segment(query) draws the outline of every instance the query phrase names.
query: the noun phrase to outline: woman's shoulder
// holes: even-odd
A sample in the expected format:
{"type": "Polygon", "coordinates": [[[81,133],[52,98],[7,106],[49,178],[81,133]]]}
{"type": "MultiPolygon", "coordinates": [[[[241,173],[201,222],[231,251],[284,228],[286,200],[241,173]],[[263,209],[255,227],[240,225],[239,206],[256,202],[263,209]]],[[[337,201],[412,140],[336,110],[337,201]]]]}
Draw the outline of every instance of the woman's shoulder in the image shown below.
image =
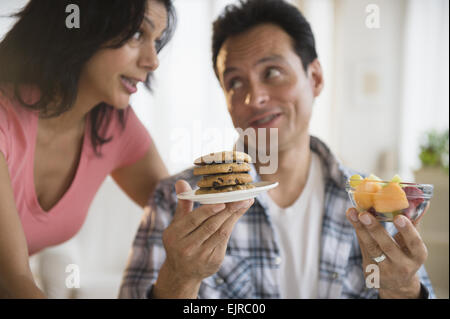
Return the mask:
{"type": "Polygon", "coordinates": [[[8,123],[16,122],[24,124],[27,122],[25,120],[32,116],[32,111],[23,107],[20,103],[16,98],[14,94],[14,91],[11,86],[3,85],[0,88],[0,125],[4,125],[8,123]]]}
{"type": "Polygon", "coordinates": [[[11,105],[12,101],[9,95],[7,94],[9,93],[4,87],[0,86],[0,126],[3,127],[8,123],[14,109],[11,105]]]}
{"type": "Polygon", "coordinates": [[[132,136],[136,137],[144,133],[144,132],[148,134],[148,132],[143,124],[131,106],[130,106],[122,111],[122,116],[119,115],[119,110],[115,109],[113,111],[112,119],[110,122],[109,128],[111,135],[117,136],[122,138],[126,138],[128,136],[132,136]],[[121,116],[123,120],[120,120],[121,116]]]}
{"type": "Polygon", "coordinates": [[[11,135],[11,131],[10,127],[12,124],[14,116],[10,100],[0,86],[0,152],[2,152],[6,159],[8,158],[9,148],[11,144],[10,139],[11,135]]]}

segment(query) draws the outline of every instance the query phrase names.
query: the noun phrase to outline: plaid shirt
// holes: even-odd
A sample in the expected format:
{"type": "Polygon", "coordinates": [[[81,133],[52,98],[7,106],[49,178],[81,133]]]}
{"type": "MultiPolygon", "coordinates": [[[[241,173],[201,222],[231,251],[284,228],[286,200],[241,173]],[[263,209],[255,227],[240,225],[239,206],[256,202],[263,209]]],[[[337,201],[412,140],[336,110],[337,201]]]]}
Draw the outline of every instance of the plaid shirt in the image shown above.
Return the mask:
{"type": "MultiPolygon", "coordinates": [[[[310,149],[319,155],[324,173],[325,191],[320,251],[318,298],[378,298],[378,290],[366,288],[365,279],[362,267],[362,257],[355,231],[345,215],[348,208],[352,206],[344,186],[349,177],[356,173],[341,165],[332,154],[326,145],[316,138],[311,136],[310,149]]],[[[268,212],[267,193],[261,193],[256,197],[254,205],[242,216],[233,229],[222,265],[217,273],[203,280],[199,292],[199,298],[280,298],[279,286],[277,282],[280,256],[279,242],[268,212]]],[[[194,176],[192,168],[160,182],[149,204],[151,208],[145,212],[133,244],[129,260],[120,289],[119,298],[149,298],[160,268],[165,259],[165,251],[162,241],[162,234],[173,218],[177,202],[174,184],[179,179],[185,179],[193,188],[200,178],[194,176]]],[[[418,272],[422,285],[422,293],[428,298],[434,297],[432,287],[423,265],[418,272]]],[[[385,227],[392,236],[397,231],[392,223],[383,223],[385,227]]],[[[251,173],[254,181],[261,181],[253,166],[251,173]]],[[[200,206],[195,202],[194,208],[200,206]]]]}

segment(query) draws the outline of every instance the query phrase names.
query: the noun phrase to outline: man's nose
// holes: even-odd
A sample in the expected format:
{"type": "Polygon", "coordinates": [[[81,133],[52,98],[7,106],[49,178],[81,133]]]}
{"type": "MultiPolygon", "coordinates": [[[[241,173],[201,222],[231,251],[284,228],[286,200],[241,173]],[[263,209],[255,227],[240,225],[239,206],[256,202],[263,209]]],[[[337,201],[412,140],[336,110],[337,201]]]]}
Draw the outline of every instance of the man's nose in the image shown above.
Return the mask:
{"type": "Polygon", "coordinates": [[[269,100],[269,95],[266,89],[261,85],[251,85],[250,89],[246,96],[244,101],[245,105],[250,106],[258,107],[265,106],[265,105],[269,100]]]}
{"type": "Polygon", "coordinates": [[[154,44],[150,45],[148,45],[142,48],[142,49],[139,61],[139,67],[144,68],[149,72],[154,71],[159,67],[159,61],[157,51],[154,44]]]}

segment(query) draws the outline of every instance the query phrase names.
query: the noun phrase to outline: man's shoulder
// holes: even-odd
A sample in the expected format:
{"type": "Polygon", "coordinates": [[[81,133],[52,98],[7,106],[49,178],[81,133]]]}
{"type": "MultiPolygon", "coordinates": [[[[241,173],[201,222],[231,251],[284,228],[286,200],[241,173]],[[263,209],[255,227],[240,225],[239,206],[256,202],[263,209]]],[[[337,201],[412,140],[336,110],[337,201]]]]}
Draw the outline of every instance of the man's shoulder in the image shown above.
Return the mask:
{"type": "Polygon", "coordinates": [[[190,184],[191,188],[195,187],[197,182],[198,182],[199,177],[194,175],[193,170],[194,166],[184,170],[178,173],[161,180],[158,186],[158,188],[171,188],[174,193],[175,193],[175,185],[176,181],[180,180],[184,180],[190,184]]]}
{"type": "Polygon", "coordinates": [[[176,197],[175,184],[178,180],[185,180],[191,187],[193,189],[195,188],[199,178],[198,176],[194,176],[193,171],[193,166],[181,172],[166,178],[160,181],[155,190],[155,192],[150,201],[154,204],[158,206],[176,205],[177,199],[176,197]]]}
{"type": "Polygon", "coordinates": [[[315,136],[311,136],[311,142],[310,146],[312,151],[317,154],[324,170],[324,174],[326,179],[333,182],[336,188],[344,190],[346,181],[353,175],[358,174],[364,177],[367,175],[344,165],[341,161],[330,149],[325,143],[315,136]]]}

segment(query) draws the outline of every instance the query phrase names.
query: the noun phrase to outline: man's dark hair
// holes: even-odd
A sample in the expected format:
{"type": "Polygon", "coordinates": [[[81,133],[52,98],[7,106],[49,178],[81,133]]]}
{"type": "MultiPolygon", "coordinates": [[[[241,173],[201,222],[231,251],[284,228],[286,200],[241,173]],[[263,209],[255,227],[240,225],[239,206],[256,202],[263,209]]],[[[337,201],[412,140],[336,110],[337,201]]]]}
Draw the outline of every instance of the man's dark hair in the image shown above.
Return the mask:
{"type": "MultiPolygon", "coordinates": [[[[0,42],[0,86],[12,86],[15,98],[25,107],[38,111],[41,117],[52,117],[60,115],[72,107],[76,98],[81,70],[88,60],[99,50],[105,48],[118,48],[125,44],[139,29],[144,18],[148,2],[147,0],[108,0],[31,0],[25,7],[11,16],[18,19],[12,28],[0,42]],[[66,9],[69,4],[76,4],[80,10],[80,29],[70,29],[66,28],[66,9]],[[41,94],[40,99],[32,104],[28,104],[22,99],[19,88],[24,84],[37,86],[41,94]],[[52,103],[58,105],[50,111],[49,107],[52,103]]],[[[97,156],[102,154],[97,150],[104,144],[110,141],[112,137],[101,136],[101,132],[106,131],[113,112],[117,112],[120,124],[125,127],[126,114],[125,110],[118,110],[105,103],[100,103],[91,110],[91,141],[97,156]]],[[[172,0],[156,0],[165,6],[168,14],[167,27],[155,48],[158,52],[169,42],[177,22],[172,0]]],[[[150,90],[151,73],[145,81],[145,86],[150,90]]]]}
{"type": "Polygon", "coordinates": [[[308,22],[301,12],[294,6],[282,0],[240,0],[239,4],[230,5],[226,6],[225,10],[213,24],[213,35],[212,46],[213,68],[218,76],[216,66],[218,54],[223,44],[228,37],[240,34],[255,26],[265,23],[273,23],[280,27],[292,38],[294,46],[294,50],[301,59],[304,70],[306,71],[310,63],[317,58],[314,36],[308,22]]]}

